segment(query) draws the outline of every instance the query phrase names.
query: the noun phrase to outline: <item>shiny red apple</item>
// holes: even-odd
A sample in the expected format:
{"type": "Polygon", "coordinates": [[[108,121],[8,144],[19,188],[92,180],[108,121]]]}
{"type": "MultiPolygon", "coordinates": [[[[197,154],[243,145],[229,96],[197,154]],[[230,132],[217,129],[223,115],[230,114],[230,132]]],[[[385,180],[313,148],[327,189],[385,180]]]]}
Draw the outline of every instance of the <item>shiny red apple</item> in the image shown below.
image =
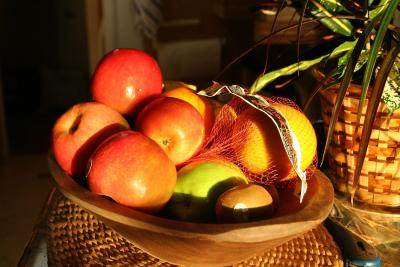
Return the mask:
{"type": "Polygon", "coordinates": [[[129,124],[118,112],[103,104],[94,102],[78,103],[73,106],[60,116],[53,126],[51,139],[52,143],[52,150],[55,158],[63,170],[64,170],[70,175],[75,177],[84,175],[87,163],[90,156],[100,143],[113,134],[123,130],[129,129],[129,124]]]}
{"type": "Polygon", "coordinates": [[[152,140],[139,132],[133,131],[122,131],[112,136],[102,143],[89,160],[89,167],[87,177],[87,182],[90,190],[96,193],[110,197],[118,203],[149,213],[154,213],[158,211],[165,205],[172,195],[176,182],[177,175],[175,166],[162,149],[152,140]]]}
{"type": "Polygon", "coordinates": [[[92,96],[94,100],[105,104],[113,108],[124,115],[133,116],[148,102],[162,93],[162,75],[157,61],[145,52],[140,50],[128,48],[122,49],[117,49],[104,56],[97,66],[92,78],[91,87],[92,96]]]}
{"type": "Polygon", "coordinates": [[[205,128],[203,119],[200,113],[190,104],[180,99],[162,96],[150,103],[139,113],[135,126],[135,129],[149,137],[161,146],[169,157],[176,165],[180,165],[195,155],[202,147],[205,137],[205,128]]]}

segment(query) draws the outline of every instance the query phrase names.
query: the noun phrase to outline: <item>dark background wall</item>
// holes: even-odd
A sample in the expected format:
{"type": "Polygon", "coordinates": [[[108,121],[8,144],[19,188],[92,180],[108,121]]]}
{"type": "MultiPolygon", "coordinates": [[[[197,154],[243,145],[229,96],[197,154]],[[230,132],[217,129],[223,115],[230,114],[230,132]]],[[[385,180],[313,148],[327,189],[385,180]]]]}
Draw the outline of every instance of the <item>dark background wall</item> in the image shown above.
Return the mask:
{"type": "Polygon", "coordinates": [[[59,1],[43,0],[39,1],[15,0],[2,0],[0,8],[1,27],[0,38],[1,47],[0,56],[0,64],[2,79],[8,145],[9,153],[19,153],[26,152],[30,153],[45,152],[49,146],[49,135],[51,126],[55,119],[61,112],[74,103],[89,99],[89,72],[88,68],[84,2],[79,0],[59,1]]]}
{"type": "MultiPolygon", "coordinates": [[[[269,33],[271,20],[254,8],[258,0],[238,1],[207,0],[201,1],[169,0],[162,1],[162,21],[155,42],[135,32],[132,0],[111,1],[91,0],[41,0],[37,1],[19,0],[0,0],[0,70],[3,100],[2,107],[4,113],[9,153],[46,153],[49,148],[49,136],[52,125],[58,116],[69,107],[76,103],[90,100],[90,77],[93,66],[93,52],[97,53],[97,59],[110,50],[118,47],[142,44],[138,48],[146,50],[158,59],[166,79],[177,79],[203,87],[209,85],[222,68],[251,46],[259,38],[269,33]],[[99,23],[93,29],[87,28],[88,22],[99,23]],[[97,36],[98,40],[91,41],[90,36],[97,36]],[[100,9],[99,13],[93,7],[100,9]]],[[[262,45],[228,69],[222,76],[218,76],[218,82],[248,85],[262,72],[265,60],[265,46],[262,45]]],[[[272,41],[269,60],[277,66],[287,64],[296,59],[294,40],[296,31],[272,41]]],[[[307,42],[302,48],[312,47],[315,41],[322,39],[312,30],[308,30],[307,42]]],[[[282,89],[271,92],[297,98],[295,91],[290,88],[286,91],[282,89]]],[[[289,11],[287,18],[291,19],[293,11],[289,11]]],[[[284,18],[282,25],[289,23],[284,18]]]]}

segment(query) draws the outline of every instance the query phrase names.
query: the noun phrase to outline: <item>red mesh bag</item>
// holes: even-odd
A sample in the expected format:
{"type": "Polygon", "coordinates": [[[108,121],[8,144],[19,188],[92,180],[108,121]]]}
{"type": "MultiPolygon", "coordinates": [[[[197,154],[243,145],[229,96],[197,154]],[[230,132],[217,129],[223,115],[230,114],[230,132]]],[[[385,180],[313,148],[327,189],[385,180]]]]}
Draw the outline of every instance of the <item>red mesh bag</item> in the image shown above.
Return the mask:
{"type": "Polygon", "coordinates": [[[302,181],[302,196],[306,190],[306,179],[313,175],[317,165],[317,143],[315,133],[311,123],[294,102],[286,98],[280,97],[268,97],[257,95],[248,95],[244,89],[238,86],[223,86],[216,84],[198,94],[212,97],[221,94],[231,94],[232,98],[222,106],[218,114],[214,125],[201,152],[191,160],[219,158],[225,159],[237,164],[252,182],[268,185],[274,184],[280,186],[287,186],[300,177],[302,181]]]}

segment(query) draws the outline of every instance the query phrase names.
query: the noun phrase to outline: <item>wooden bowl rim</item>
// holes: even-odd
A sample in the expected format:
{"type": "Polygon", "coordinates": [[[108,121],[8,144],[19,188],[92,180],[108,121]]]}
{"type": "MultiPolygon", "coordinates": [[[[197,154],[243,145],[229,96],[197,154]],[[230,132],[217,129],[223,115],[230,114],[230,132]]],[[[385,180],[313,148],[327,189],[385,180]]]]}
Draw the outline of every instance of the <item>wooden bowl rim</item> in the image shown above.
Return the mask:
{"type": "Polygon", "coordinates": [[[144,213],[122,205],[94,193],[83,187],[64,171],[61,168],[55,160],[51,152],[47,158],[50,172],[56,182],[56,187],[61,191],[63,195],[83,208],[107,220],[133,228],[154,232],[166,235],[190,238],[196,238],[228,242],[259,242],[267,240],[278,239],[283,237],[301,234],[309,230],[320,223],[327,218],[333,206],[334,194],[333,187],[330,181],[321,171],[317,170],[314,175],[318,183],[318,189],[316,193],[302,209],[295,213],[274,218],[252,222],[245,223],[223,224],[194,223],[190,222],[177,221],[144,213]]]}

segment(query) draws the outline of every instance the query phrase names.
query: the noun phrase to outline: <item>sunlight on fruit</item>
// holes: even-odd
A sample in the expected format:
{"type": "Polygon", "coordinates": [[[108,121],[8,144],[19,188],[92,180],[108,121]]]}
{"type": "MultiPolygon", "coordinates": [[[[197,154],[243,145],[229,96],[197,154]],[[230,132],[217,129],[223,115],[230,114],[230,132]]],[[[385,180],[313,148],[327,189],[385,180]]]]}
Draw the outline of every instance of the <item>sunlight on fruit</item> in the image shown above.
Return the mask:
{"type": "MultiPolygon", "coordinates": [[[[287,180],[296,177],[296,174],[290,163],[285,151],[277,129],[273,122],[265,115],[259,111],[252,109],[248,109],[239,115],[234,127],[234,135],[246,137],[242,140],[238,140],[233,146],[239,161],[246,169],[253,173],[259,174],[270,173],[276,173],[280,180],[287,180]]],[[[286,104],[276,103],[272,105],[279,110],[286,118],[299,143],[301,152],[301,168],[303,171],[312,164],[316,153],[317,143],[316,135],[312,125],[306,116],[301,112],[286,104]]]]}
{"type": "Polygon", "coordinates": [[[202,116],[204,118],[207,109],[205,101],[196,94],[193,90],[183,87],[177,87],[165,93],[166,96],[180,99],[193,105],[199,112],[202,116]]]}
{"type": "Polygon", "coordinates": [[[175,98],[180,99],[192,105],[200,114],[204,120],[204,123],[206,134],[209,134],[211,130],[215,120],[213,106],[210,101],[206,98],[199,95],[194,90],[184,87],[177,87],[168,91],[163,95],[175,98]]]}

